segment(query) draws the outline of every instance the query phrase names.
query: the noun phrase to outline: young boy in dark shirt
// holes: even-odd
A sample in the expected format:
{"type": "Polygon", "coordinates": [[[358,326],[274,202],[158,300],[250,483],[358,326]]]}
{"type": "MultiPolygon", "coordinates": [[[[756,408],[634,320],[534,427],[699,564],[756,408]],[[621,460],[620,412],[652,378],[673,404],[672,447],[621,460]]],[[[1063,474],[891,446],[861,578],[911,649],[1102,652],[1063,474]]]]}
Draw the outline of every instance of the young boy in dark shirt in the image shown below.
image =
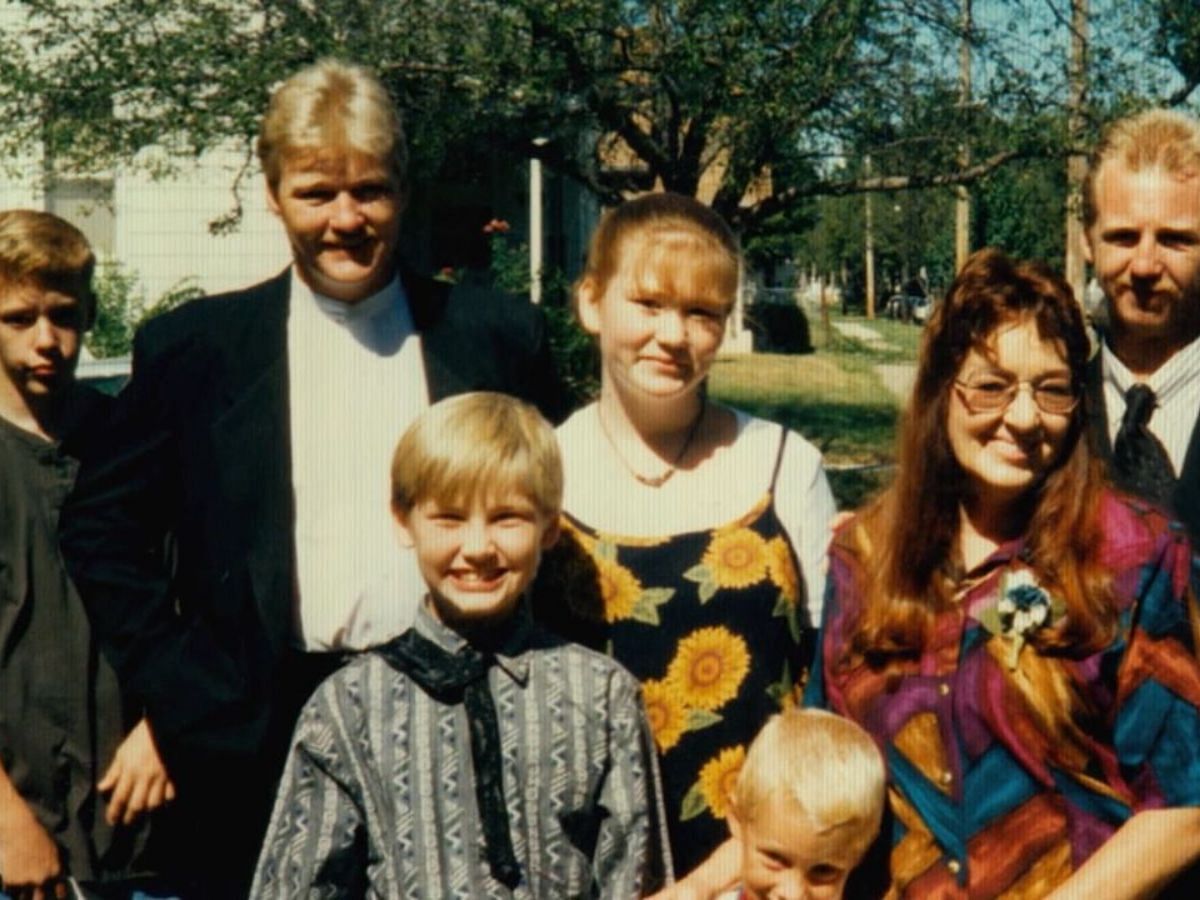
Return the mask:
{"type": "Polygon", "coordinates": [[[72,225],[44,211],[0,211],[0,522],[0,729],[0,896],[53,897],[79,896],[87,885],[104,886],[105,897],[125,897],[151,888],[142,851],[145,830],[130,827],[142,814],[168,801],[173,792],[144,720],[127,732],[114,672],[96,654],[84,608],[65,571],[57,546],[57,517],[91,437],[105,427],[106,398],[74,381],[83,336],[96,314],[91,284],[95,260],[85,237],[72,225]]]}

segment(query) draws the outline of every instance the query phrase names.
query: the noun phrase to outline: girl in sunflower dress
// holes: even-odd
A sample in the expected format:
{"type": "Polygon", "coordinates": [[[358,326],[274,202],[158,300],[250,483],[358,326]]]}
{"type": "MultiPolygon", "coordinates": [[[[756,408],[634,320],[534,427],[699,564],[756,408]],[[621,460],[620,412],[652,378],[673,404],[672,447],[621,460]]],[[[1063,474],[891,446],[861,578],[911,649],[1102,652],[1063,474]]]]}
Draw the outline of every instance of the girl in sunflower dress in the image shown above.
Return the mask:
{"type": "MultiPolygon", "coordinates": [[[[1154,897],[1200,854],[1200,663],[1197,659],[1197,569],[1184,530],[1152,506],[1112,490],[1087,440],[1085,385],[1089,347],[1080,310],[1069,285],[1043,265],[1017,262],[988,249],[970,257],[926,327],[913,393],[900,433],[898,476],[885,493],[839,529],[833,541],[819,655],[805,698],[860,723],[883,749],[889,771],[891,896],[918,898],[1154,897]]],[[[1177,882],[1171,896],[1197,896],[1177,882]]]]}
{"type": "Polygon", "coordinates": [[[602,373],[600,399],[577,412],[558,429],[565,467],[564,539],[547,563],[534,601],[540,615],[570,636],[608,651],[640,680],[661,763],[668,826],[676,873],[688,871],[726,839],[726,801],[748,744],[770,714],[795,700],[811,654],[824,586],[825,556],[835,504],[816,449],[796,433],[710,401],[704,384],[721,342],[738,287],[740,259],[737,240],[718,215],[689,197],[660,193],[639,197],[605,214],[592,239],[585,271],[575,289],[582,326],[598,338],[602,373]]]}

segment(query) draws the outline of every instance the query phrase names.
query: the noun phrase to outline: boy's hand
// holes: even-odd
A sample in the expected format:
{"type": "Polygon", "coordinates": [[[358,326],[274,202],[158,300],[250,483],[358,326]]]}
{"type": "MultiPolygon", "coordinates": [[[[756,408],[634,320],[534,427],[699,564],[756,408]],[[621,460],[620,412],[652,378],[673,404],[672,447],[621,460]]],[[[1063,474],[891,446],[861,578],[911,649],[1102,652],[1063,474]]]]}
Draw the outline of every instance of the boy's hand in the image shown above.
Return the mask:
{"type": "Polygon", "coordinates": [[[176,791],[158,753],[148,721],[145,717],[129,733],[118,748],[112,762],[97,788],[103,793],[111,792],[105,817],[110,824],[131,824],[142,814],[153,810],[174,799],[176,791]]]}
{"type": "Polygon", "coordinates": [[[35,900],[65,896],[66,883],[58,880],[62,872],[57,846],[33,815],[24,801],[14,795],[0,807],[0,884],[6,894],[15,898],[31,897],[35,900]]]}

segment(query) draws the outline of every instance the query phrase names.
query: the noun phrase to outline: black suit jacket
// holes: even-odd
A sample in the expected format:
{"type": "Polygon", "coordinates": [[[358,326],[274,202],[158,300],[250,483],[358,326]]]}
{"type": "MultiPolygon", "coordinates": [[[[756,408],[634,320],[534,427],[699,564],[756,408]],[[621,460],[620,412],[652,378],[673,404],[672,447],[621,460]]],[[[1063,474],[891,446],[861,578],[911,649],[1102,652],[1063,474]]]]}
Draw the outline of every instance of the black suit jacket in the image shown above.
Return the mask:
{"type": "MultiPolygon", "coordinates": [[[[1193,431],[1172,499],[1173,513],[1187,528],[1193,548],[1200,547],[1200,417],[1193,431]]],[[[1109,433],[1109,422],[1103,387],[1103,355],[1098,351],[1089,363],[1085,388],[1090,445],[1094,452],[1112,466],[1113,448],[1109,433]]],[[[1160,894],[1161,900],[1190,900],[1198,895],[1200,888],[1200,865],[1194,864],[1176,877],[1160,894]]]]}
{"type": "MultiPolygon", "coordinates": [[[[195,301],[148,323],[135,338],[132,379],[119,400],[105,447],[82,473],[62,519],[62,547],[102,645],[131,700],[145,710],[184,807],[204,803],[215,790],[226,803],[231,786],[242,780],[239,815],[263,820],[297,708],[313,683],[287,684],[299,653],[291,649],[295,580],[286,326],[290,273],[242,291],[195,301]],[[266,783],[256,801],[245,794],[266,783]]],[[[529,398],[554,420],[560,414],[558,389],[540,312],[527,303],[486,296],[454,299],[447,285],[402,272],[402,279],[422,346],[431,401],[470,390],[497,390],[529,398]]],[[[193,810],[193,830],[208,816],[193,810]]],[[[229,830],[229,820],[211,825],[229,830]]]]}
{"type": "MultiPolygon", "coordinates": [[[[1173,514],[1187,527],[1193,547],[1200,547],[1200,417],[1193,431],[1173,496],[1173,514]]],[[[1086,391],[1087,412],[1090,429],[1090,440],[1093,450],[1111,464],[1113,451],[1109,433],[1108,415],[1104,398],[1103,385],[1102,354],[1097,352],[1089,364],[1086,391]]]]}

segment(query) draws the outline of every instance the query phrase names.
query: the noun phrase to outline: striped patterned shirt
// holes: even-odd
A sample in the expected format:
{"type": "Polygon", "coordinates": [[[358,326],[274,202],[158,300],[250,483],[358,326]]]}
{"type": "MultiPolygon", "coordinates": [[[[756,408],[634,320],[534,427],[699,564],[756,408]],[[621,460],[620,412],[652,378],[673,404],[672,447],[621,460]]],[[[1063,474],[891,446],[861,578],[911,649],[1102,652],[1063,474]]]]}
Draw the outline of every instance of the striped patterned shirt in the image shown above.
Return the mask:
{"type": "MultiPolygon", "coordinates": [[[[503,783],[513,845],[524,881],[511,891],[490,875],[475,791],[467,716],[462,704],[446,705],[432,699],[378,652],[360,655],[318,688],[299,719],[252,890],[252,897],[493,898],[638,897],[660,884],[668,863],[655,756],[636,681],[613,660],[543,632],[521,612],[487,676],[499,720],[503,783]]],[[[422,607],[414,628],[452,654],[463,646],[463,637],[440,624],[422,607]]]]}

